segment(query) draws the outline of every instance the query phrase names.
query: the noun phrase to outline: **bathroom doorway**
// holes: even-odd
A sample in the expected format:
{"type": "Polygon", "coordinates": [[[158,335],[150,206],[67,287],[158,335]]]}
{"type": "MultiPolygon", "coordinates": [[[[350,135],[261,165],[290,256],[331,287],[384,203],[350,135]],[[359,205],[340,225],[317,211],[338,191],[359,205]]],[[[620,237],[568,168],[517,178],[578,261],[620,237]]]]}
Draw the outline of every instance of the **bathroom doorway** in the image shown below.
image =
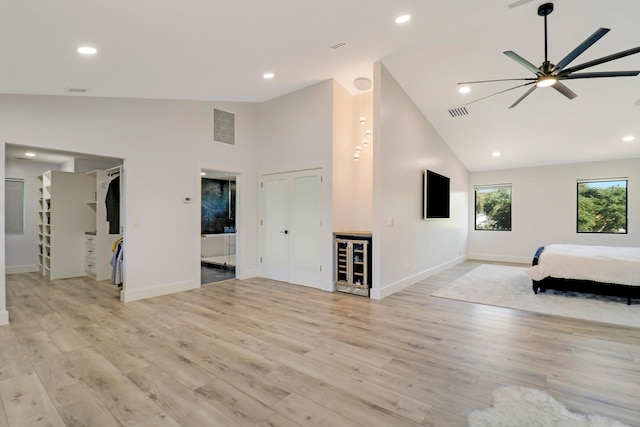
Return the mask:
{"type": "Polygon", "coordinates": [[[200,234],[201,240],[200,262],[201,270],[201,285],[232,279],[236,277],[236,173],[202,169],[201,174],[201,230],[200,234]]]}

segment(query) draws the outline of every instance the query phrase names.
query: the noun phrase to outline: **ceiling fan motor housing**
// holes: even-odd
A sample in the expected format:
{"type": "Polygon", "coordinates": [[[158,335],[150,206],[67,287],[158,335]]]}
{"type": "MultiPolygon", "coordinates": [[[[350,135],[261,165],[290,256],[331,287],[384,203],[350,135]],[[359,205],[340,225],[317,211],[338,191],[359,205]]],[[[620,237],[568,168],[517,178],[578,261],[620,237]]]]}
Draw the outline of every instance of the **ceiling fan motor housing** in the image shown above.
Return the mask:
{"type": "Polygon", "coordinates": [[[546,16],[550,14],[554,10],[554,6],[553,3],[547,3],[540,5],[538,8],[538,12],[537,12],[539,16],[546,16]]]}

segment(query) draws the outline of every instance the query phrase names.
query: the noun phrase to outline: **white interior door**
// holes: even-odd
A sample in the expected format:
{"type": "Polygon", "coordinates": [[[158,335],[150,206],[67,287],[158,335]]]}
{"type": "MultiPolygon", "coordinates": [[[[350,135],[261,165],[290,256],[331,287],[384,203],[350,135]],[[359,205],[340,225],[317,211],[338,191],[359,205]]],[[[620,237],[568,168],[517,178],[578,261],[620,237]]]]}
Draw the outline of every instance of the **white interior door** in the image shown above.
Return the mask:
{"type": "Polygon", "coordinates": [[[263,247],[261,258],[264,276],[275,280],[288,281],[289,250],[288,233],[288,204],[287,189],[288,185],[287,178],[279,175],[272,175],[262,180],[262,208],[261,227],[263,235],[263,247]]]}
{"type": "Polygon", "coordinates": [[[261,224],[263,240],[262,263],[263,275],[268,278],[315,287],[321,287],[321,232],[322,228],[321,207],[321,169],[264,176],[262,181],[263,211],[261,215],[261,224]]]}

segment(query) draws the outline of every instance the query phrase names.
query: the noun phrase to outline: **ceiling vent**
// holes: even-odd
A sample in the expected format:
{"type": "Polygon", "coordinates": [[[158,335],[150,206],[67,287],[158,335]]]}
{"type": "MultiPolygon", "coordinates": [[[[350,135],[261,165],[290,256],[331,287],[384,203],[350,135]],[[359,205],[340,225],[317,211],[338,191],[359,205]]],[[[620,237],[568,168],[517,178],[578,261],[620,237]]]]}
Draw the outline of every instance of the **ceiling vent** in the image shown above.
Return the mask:
{"type": "Polygon", "coordinates": [[[508,5],[508,8],[511,9],[523,5],[532,1],[533,0],[519,0],[508,5]]]}
{"type": "Polygon", "coordinates": [[[69,88],[68,87],[67,92],[74,93],[85,93],[90,89],[86,88],[69,88]]]}
{"type": "Polygon", "coordinates": [[[457,108],[449,109],[449,114],[453,117],[458,117],[470,115],[466,107],[459,107],[457,108]]]}
{"type": "Polygon", "coordinates": [[[332,49],[335,50],[340,48],[346,45],[348,43],[344,42],[340,42],[335,44],[329,47],[332,49]]]}

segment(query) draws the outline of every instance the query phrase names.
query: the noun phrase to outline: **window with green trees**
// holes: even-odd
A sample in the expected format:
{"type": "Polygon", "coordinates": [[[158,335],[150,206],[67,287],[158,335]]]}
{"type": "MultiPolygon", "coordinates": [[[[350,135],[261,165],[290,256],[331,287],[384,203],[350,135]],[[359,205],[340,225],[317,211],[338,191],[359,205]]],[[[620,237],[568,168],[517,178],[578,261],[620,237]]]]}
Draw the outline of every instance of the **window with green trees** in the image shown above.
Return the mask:
{"type": "Polygon", "coordinates": [[[577,182],[577,233],[610,233],[627,234],[627,180],[619,179],[618,180],[586,181],[577,182]]]}
{"type": "Polygon", "coordinates": [[[511,216],[512,196],[511,185],[500,185],[498,186],[477,186],[475,189],[475,230],[488,230],[511,231],[511,216]]]}

